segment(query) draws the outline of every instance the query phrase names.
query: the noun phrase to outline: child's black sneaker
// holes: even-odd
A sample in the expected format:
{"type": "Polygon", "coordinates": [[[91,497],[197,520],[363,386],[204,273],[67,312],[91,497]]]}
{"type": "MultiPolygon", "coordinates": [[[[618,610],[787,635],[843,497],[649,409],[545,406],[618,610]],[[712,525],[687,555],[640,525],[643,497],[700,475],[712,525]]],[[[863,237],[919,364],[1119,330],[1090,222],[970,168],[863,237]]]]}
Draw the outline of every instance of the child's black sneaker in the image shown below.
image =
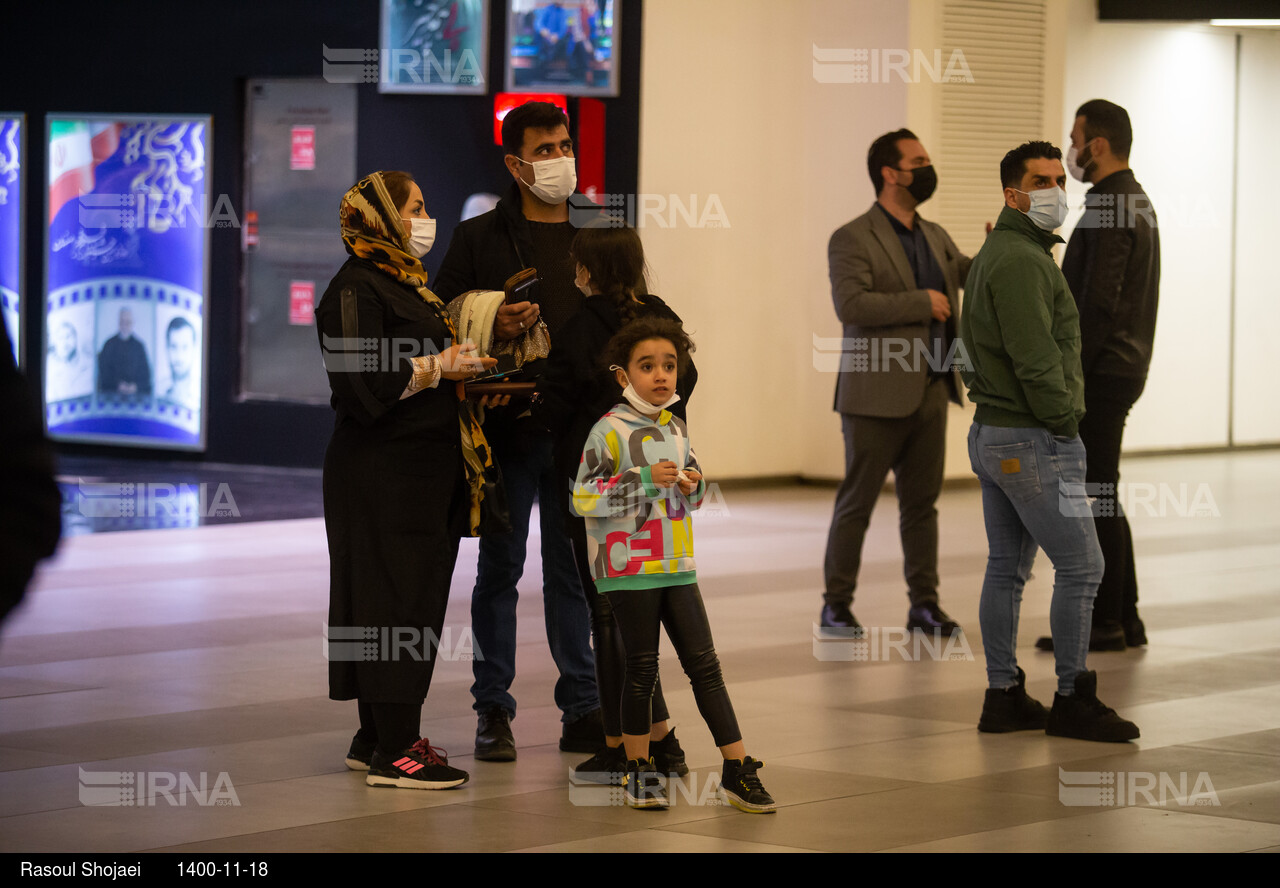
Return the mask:
{"type": "Polygon", "coordinates": [[[655,768],[659,773],[667,776],[682,777],[686,776],[689,772],[684,753],[672,728],[662,740],[650,743],[650,750],[655,768]]]}
{"type": "Polygon", "coordinates": [[[449,766],[444,750],[429,745],[429,741],[423,738],[399,755],[388,757],[375,750],[366,779],[367,785],[430,790],[453,788],[467,782],[469,778],[467,772],[449,766]]]}
{"type": "Polygon", "coordinates": [[[369,771],[376,744],[361,739],[358,733],[353,739],[345,760],[346,767],[354,771],[369,771]]]}
{"type": "Polygon", "coordinates": [[[1113,710],[1103,704],[1096,696],[1097,674],[1091,670],[1077,675],[1074,681],[1074,695],[1065,697],[1057,693],[1047,721],[1046,730],[1047,735],[1102,742],[1124,742],[1136,739],[1140,736],[1139,728],[1133,723],[1123,719],[1113,710]]]}
{"type": "Polygon", "coordinates": [[[741,760],[724,760],[721,783],[721,793],[727,802],[740,810],[750,813],[772,813],[776,811],[776,802],[763,787],[757,773],[765,764],[748,756],[741,760]]]}
{"type": "Polygon", "coordinates": [[[627,769],[627,759],[623,746],[613,747],[605,746],[590,758],[575,767],[572,781],[579,783],[592,783],[613,786],[621,786],[627,769]]]}
{"type": "Polygon", "coordinates": [[[1016,686],[1005,689],[987,688],[982,712],[978,726],[979,731],[989,733],[1001,733],[1028,730],[1045,730],[1049,715],[1049,710],[1025,692],[1026,676],[1022,669],[1018,668],[1016,686]]]}
{"type": "Polygon", "coordinates": [[[640,809],[665,809],[669,807],[669,802],[661,776],[657,772],[651,760],[637,760],[628,760],[626,767],[624,798],[627,806],[640,809]]]}

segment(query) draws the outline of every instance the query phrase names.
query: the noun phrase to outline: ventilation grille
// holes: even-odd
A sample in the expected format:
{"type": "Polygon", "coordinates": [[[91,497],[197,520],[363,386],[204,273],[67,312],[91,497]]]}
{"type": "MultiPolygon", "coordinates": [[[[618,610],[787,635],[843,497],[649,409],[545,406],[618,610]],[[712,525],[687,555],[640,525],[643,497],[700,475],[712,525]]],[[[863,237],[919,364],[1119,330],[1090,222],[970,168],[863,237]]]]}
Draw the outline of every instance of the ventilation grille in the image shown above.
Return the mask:
{"type": "Polygon", "coordinates": [[[940,190],[934,213],[964,252],[973,256],[983,243],[985,222],[994,222],[1002,206],[998,171],[1000,161],[1009,150],[1026,141],[1042,138],[1045,96],[1043,71],[1046,42],[1046,0],[958,0],[943,3],[941,32],[942,60],[950,60],[957,49],[961,52],[974,82],[942,82],[939,86],[937,131],[939,143],[931,148],[946,187],[940,190]]]}

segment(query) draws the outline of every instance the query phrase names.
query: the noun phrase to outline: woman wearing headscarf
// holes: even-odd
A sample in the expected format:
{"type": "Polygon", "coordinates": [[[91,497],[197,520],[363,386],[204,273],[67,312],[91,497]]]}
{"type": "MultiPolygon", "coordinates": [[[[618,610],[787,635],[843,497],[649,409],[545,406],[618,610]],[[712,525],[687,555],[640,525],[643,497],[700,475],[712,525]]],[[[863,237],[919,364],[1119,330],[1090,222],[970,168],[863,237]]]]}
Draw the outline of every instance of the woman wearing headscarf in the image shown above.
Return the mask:
{"type": "Polygon", "coordinates": [[[429,289],[421,260],[434,240],[434,221],[427,215],[420,188],[406,172],[379,172],[362,179],[343,197],[340,208],[342,239],[350,257],[333,279],[315,311],[336,421],[324,463],[324,509],[330,558],[329,671],[331,700],[357,700],[360,724],[345,761],[352,770],[366,771],[368,785],[440,790],[466,783],[468,773],[449,766],[444,752],[420,736],[421,714],[436,660],[460,538],[478,533],[485,480],[492,477],[492,464],[482,430],[455,382],[469,379],[496,361],[477,355],[474,345],[460,344],[445,306],[429,289]]]}

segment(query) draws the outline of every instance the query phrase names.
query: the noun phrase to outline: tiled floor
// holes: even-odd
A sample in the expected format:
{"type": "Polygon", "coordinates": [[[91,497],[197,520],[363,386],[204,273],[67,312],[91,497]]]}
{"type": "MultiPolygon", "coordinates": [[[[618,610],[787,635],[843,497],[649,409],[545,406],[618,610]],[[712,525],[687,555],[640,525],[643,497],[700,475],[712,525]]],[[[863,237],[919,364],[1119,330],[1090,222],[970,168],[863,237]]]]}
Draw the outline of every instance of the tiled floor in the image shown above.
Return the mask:
{"type": "MultiPolygon", "coordinates": [[[[751,816],[711,803],[718,756],[668,649],[665,687],[694,773],[668,812],[638,812],[613,805],[609,789],[570,787],[566,776],[581,757],[561,754],[537,583],[522,583],[516,764],[474,762],[469,662],[458,657],[439,664],[422,728],[473,779],[459,791],[421,792],[370,789],[341,762],[355,724],[354,704],[328,701],[321,634],[328,588],[323,522],[310,519],[71,537],[0,639],[0,852],[489,850],[493,851],[1280,850],[1280,452],[1128,460],[1124,467],[1150,648],[1091,656],[1103,699],[1142,727],[1142,739],[1126,745],[1092,744],[1034,734],[982,735],[975,731],[985,684],[976,610],[986,548],[977,489],[947,490],[940,505],[942,602],[968,630],[965,645],[941,651],[901,644],[905,605],[893,500],[883,497],[869,534],[856,614],[877,632],[864,661],[817,659],[813,634],[832,489],[810,487],[725,492],[720,513],[696,517],[700,582],[748,749],[768,763],[761,776],[782,807],[775,816],[751,816]],[[94,782],[132,789],[147,805],[88,806],[94,782]],[[170,778],[207,792],[165,795],[170,778]]],[[[1047,630],[1051,568],[1042,558],[1024,603],[1019,654],[1035,697],[1052,698],[1053,662],[1032,645],[1047,630]]],[[[476,544],[464,543],[447,622],[459,640],[468,626],[476,544]]]]}

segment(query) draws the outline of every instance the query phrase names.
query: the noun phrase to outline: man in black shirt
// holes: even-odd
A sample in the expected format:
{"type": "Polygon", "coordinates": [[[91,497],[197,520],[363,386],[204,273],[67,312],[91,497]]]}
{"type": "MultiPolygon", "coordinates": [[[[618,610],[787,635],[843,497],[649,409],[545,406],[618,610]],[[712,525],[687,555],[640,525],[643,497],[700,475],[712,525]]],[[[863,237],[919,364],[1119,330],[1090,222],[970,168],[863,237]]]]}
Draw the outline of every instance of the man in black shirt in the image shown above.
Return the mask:
{"type": "Polygon", "coordinates": [[[98,359],[98,391],[105,394],[150,395],[152,391],[151,371],[145,347],[133,334],[133,318],[130,308],[121,308],[118,319],[118,333],[105,342],[98,359]]]}
{"type": "MultiPolygon", "coordinates": [[[[509,690],[515,675],[517,582],[523,573],[529,520],[535,497],[540,503],[544,606],[549,645],[560,674],[554,693],[564,724],[560,749],[589,754],[604,745],[590,636],[589,612],[563,517],[553,505],[561,499],[550,436],[527,416],[527,401],[491,412],[484,428],[505,479],[513,532],[482,537],[472,608],[473,631],[478,651],[472,688],[478,719],[476,759],[488,761],[513,761],[517,754],[509,725],[517,706],[509,690]]],[[[494,334],[500,339],[514,338],[542,317],[554,341],[558,328],[576,312],[584,298],[573,283],[575,270],[570,253],[581,195],[574,201],[575,215],[571,222],[568,200],[576,188],[573,146],[565,116],[554,105],[532,101],[508,113],[502,128],[505,163],[514,183],[495,209],[458,225],[435,282],[435,292],[447,302],[473,289],[501,290],[506,279],[524,267],[538,269],[537,301],[500,307],[494,334]]],[[[526,377],[537,371],[526,364],[526,377]]]]}
{"type": "MultiPolygon", "coordinates": [[[[1074,177],[1094,185],[1086,195],[1085,212],[1072,234],[1064,255],[1062,269],[1079,310],[1086,409],[1079,431],[1087,451],[1087,493],[1096,497],[1094,521],[1105,561],[1105,572],[1094,603],[1090,650],[1118,650],[1146,644],[1145,628],[1137,612],[1137,587],[1131,535],[1118,492],[1119,462],[1124,424],[1144,388],[1152,353],[1157,310],[1160,267],[1159,237],[1154,209],[1128,164],[1133,131],[1126,110],[1106,100],[1091,100],[1078,108],[1066,164],[1074,177]]],[[[1052,639],[1045,637],[1036,642],[1041,649],[1052,650],[1052,639]]]]}

